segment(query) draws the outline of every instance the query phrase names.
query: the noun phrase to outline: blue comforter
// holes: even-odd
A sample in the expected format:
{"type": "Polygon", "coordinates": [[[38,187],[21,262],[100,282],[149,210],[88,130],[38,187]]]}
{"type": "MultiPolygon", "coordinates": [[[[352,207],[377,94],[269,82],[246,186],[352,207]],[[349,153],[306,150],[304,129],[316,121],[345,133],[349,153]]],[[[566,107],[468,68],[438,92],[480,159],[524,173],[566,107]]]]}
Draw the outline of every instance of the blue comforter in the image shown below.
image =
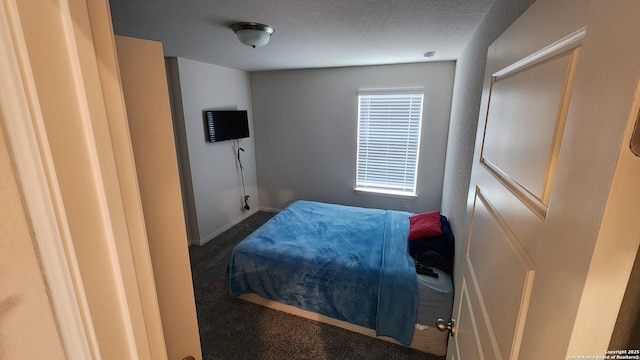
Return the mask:
{"type": "Polygon", "coordinates": [[[229,276],[230,294],[236,296],[245,293],[255,293],[263,297],[337,319],[376,330],[377,336],[389,336],[406,345],[410,345],[416,320],[417,292],[417,278],[413,262],[408,252],[407,238],[409,229],[408,213],[395,211],[359,208],[305,201],[297,201],[274,217],[236,246],[230,258],[227,270],[229,276]]]}

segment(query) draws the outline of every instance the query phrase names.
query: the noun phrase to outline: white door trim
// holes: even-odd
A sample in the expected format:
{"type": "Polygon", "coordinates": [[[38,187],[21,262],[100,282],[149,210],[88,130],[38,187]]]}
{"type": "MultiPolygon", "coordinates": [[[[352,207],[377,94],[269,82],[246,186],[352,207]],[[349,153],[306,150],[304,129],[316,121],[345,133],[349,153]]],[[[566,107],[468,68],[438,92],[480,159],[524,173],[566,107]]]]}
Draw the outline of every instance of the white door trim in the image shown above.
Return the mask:
{"type": "Polygon", "coordinates": [[[4,121],[2,125],[8,136],[7,140],[34,236],[42,270],[48,289],[59,332],[60,339],[68,359],[101,359],[74,251],[57,181],[31,69],[16,3],[11,0],[3,0],[0,9],[0,64],[0,107],[4,121]]]}
{"type": "Polygon", "coordinates": [[[556,56],[560,54],[573,49],[581,45],[587,33],[587,29],[586,26],[566,36],[536,52],[492,74],[493,77],[497,79],[501,79],[514,73],[533,66],[556,56]]]}

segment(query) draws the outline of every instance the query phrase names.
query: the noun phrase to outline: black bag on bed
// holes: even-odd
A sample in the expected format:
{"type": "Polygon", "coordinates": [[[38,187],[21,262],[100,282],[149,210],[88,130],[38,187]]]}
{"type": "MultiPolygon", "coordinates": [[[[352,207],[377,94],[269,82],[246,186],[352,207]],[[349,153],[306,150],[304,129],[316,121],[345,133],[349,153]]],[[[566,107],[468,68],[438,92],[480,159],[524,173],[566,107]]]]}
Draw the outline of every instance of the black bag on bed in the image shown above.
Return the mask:
{"type": "Polygon", "coordinates": [[[428,237],[413,240],[409,241],[409,253],[414,259],[417,273],[420,274],[433,276],[430,267],[439,269],[448,274],[452,274],[454,250],[454,237],[448,220],[445,216],[440,215],[442,234],[438,236],[428,237]]]}
{"type": "Polygon", "coordinates": [[[414,261],[417,273],[419,274],[437,277],[437,274],[433,272],[432,268],[438,269],[448,274],[452,275],[452,262],[437,252],[432,250],[428,250],[418,254],[414,256],[414,261]]]}

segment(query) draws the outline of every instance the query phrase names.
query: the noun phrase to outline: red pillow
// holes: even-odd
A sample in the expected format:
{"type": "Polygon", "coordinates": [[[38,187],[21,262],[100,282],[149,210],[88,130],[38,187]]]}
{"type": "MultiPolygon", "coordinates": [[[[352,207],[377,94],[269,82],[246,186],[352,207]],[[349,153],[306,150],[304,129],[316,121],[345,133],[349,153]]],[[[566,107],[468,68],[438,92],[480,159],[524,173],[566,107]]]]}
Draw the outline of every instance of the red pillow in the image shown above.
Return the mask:
{"type": "Polygon", "coordinates": [[[438,236],[442,234],[440,218],[440,211],[435,211],[413,215],[409,217],[410,222],[409,241],[426,237],[438,236]]]}

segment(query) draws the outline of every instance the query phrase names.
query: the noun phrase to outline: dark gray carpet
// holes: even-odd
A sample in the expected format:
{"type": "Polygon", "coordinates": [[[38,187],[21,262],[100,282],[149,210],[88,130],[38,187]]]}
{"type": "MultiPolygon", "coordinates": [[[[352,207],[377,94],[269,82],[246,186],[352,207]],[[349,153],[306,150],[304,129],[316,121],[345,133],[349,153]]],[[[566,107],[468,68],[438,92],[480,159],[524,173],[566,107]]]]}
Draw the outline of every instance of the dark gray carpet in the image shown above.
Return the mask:
{"type": "Polygon", "coordinates": [[[233,247],[270,218],[274,214],[265,212],[259,212],[200,247],[190,247],[190,253],[195,295],[202,348],[204,359],[227,360],[240,359],[244,360],[317,359],[383,360],[398,359],[442,360],[445,358],[435,356],[331,326],[270,309],[233,298],[228,293],[228,282],[225,272],[227,261],[233,247]]]}

